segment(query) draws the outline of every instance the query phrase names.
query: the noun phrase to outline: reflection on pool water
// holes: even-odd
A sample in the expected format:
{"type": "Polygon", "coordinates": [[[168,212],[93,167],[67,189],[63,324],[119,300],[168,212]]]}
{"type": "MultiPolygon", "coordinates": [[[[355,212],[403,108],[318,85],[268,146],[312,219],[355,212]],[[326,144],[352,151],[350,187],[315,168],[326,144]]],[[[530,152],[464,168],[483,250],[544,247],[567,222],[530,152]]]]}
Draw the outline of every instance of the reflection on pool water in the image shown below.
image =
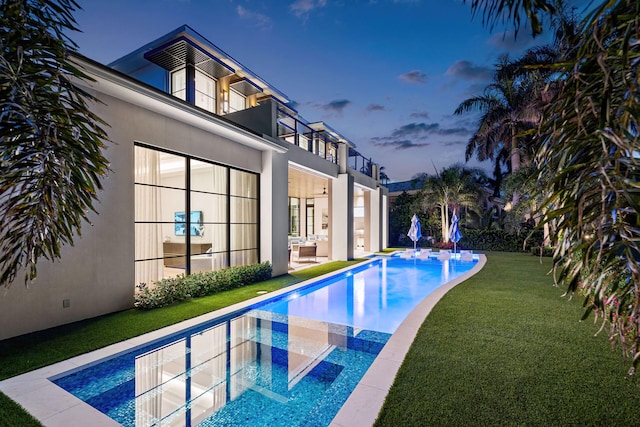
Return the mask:
{"type": "Polygon", "coordinates": [[[394,259],[375,260],[358,268],[250,307],[239,313],[218,319],[74,372],[52,379],[55,383],[125,426],[187,426],[204,425],[299,426],[328,426],[393,332],[410,311],[435,288],[473,268],[474,262],[394,259]]]}

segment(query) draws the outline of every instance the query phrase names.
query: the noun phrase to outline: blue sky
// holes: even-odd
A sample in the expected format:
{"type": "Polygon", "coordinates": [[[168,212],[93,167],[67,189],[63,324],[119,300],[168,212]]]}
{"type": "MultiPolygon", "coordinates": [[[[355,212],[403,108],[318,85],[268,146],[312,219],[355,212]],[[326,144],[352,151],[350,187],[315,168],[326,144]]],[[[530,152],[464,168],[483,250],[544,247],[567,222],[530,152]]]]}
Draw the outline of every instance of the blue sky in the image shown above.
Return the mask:
{"type": "MultiPolygon", "coordinates": [[[[516,56],[529,47],[544,43],[541,39],[532,40],[522,32],[516,40],[501,27],[491,31],[483,26],[479,17],[472,18],[470,6],[459,0],[97,0],[80,2],[84,10],[74,13],[82,32],[71,35],[81,53],[105,65],[185,23],[295,101],[298,112],[309,121],[324,121],[356,144],[359,151],[383,166],[393,182],[406,180],[421,172],[432,173],[457,162],[464,162],[465,147],[477,120],[477,115],[453,116],[453,111],[464,99],[480,94],[491,79],[491,73],[499,55],[506,52],[516,56]]],[[[468,163],[491,171],[491,165],[474,161],[468,163]]]]}

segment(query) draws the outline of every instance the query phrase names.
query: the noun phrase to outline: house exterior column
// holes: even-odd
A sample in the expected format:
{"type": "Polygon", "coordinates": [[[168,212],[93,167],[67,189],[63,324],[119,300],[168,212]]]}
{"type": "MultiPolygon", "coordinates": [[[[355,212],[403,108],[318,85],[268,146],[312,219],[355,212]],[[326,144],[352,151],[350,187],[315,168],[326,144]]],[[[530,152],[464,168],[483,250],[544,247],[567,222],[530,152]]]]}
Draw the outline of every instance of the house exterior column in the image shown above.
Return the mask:
{"type": "Polygon", "coordinates": [[[372,252],[376,252],[381,250],[381,215],[380,187],[373,191],[367,191],[365,194],[366,212],[365,223],[365,228],[367,235],[365,238],[365,249],[372,252]]]}
{"type": "Polygon", "coordinates": [[[288,273],[288,253],[287,249],[288,217],[287,207],[288,187],[288,164],[286,155],[270,151],[264,151],[262,155],[262,170],[260,184],[260,262],[269,261],[272,265],[274,276],[288,273]]]}
{"type": "Polygon", "coordinates": [[[354,220],[353,212],[354,206],[354,180],[352,176],[348,174],[339,174],[337,179],[330,180],[330,186],[329,209],[330,215],[329,226],[330,244],[329,257],[333,260],[347,260],[353,258],[354,248],[354,228],[353,224],[354,220]]]}
{"type": "Polygon", "coordinates": [[[388,238],[389,234],[388,221],[389,208],[388,203],[388,192],[385,187],[384,190],[381,186],[379,189],[380,193],[380,226],[381,224],[380,231],[381,235],[380,239],[381,245],[381,249],[384,249],[388,247],[388,238]]]}
{"type": "Polygon", "coordinates": [[[348,148],[347,144],[341,143],[338,147],[338,157],[339,173],[342,174],[347,173],[348,165],[348,148]]]}

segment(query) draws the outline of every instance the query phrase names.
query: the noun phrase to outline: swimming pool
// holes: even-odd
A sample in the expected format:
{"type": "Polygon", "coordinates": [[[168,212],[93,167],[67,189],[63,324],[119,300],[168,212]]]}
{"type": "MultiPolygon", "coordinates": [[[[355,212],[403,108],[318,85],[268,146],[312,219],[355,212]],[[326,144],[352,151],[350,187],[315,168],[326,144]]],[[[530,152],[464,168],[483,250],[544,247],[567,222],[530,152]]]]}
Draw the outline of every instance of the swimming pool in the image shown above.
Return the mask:
{"type": "Polygon", "coordinates": [[[53,382],[124,425],[328,425],[399,324],[416,305],[441,284],[468,271],[476,263],[459,261],[411,260],[397,259],[376,259],[355,269],[254,305],[243,310],[187,330],[69,374],[56,375],[53,382]]]}

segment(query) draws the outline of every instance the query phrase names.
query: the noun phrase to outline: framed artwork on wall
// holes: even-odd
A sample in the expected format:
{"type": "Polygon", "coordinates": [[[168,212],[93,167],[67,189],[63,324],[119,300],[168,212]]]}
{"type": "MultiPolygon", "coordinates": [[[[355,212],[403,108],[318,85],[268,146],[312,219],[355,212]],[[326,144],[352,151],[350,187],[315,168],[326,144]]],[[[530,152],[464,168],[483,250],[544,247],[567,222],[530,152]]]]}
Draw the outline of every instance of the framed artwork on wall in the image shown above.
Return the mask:
{"type": "MultiPolygon", "coordinates": [[[[203,219],[202,211],[192,211],[190,214],[190,236],[202,236],[204,232],[203,219]]],[[[186,229],[187,225],[185,212],[175,212],[174,216],[175,232],[175,236],[186,236],[186,229]]]]}

